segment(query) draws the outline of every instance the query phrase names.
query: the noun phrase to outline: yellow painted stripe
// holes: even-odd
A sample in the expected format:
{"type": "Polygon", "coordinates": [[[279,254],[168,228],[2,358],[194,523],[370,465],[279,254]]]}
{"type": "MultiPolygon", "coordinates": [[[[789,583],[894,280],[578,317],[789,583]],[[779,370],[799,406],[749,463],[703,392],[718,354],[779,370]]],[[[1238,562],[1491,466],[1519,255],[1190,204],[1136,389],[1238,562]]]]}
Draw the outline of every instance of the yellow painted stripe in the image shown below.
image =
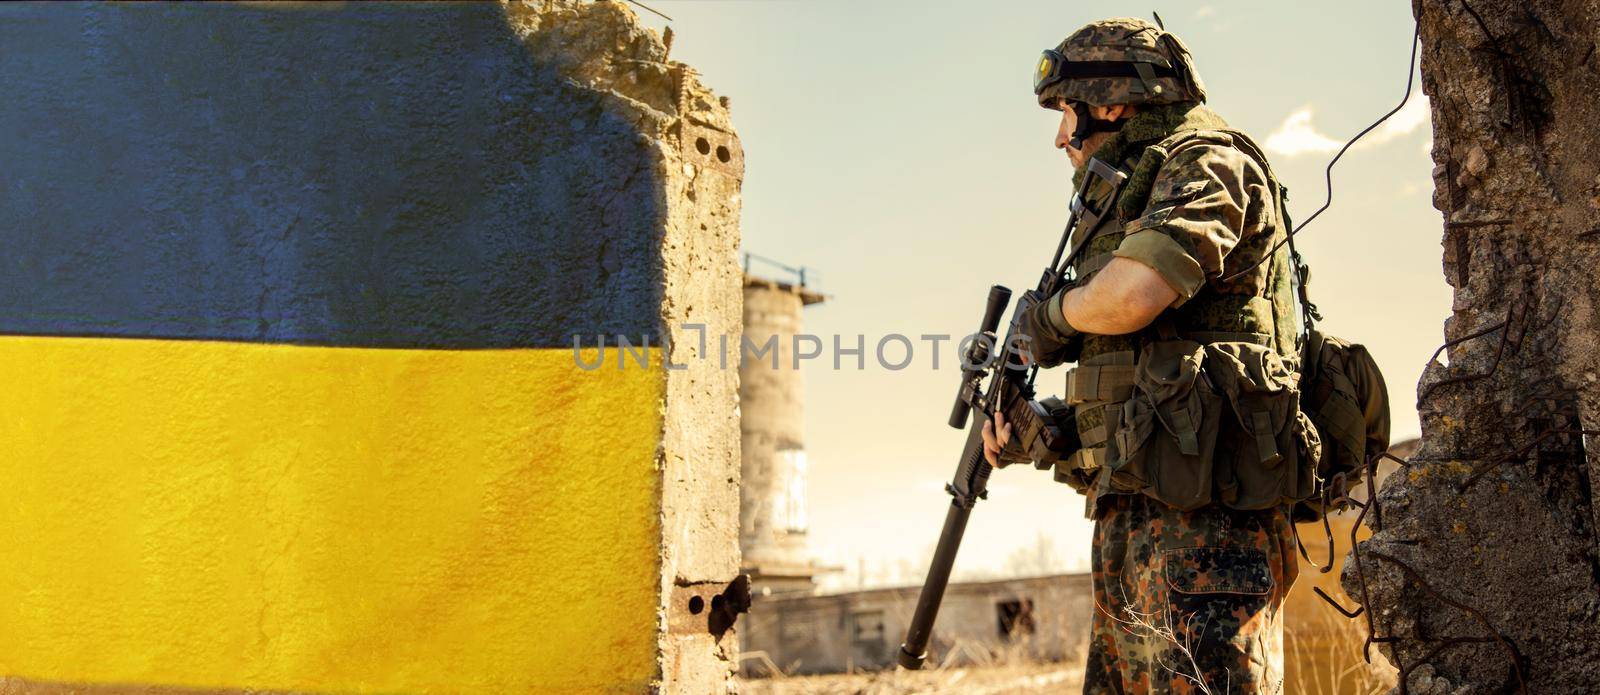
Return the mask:
{"type": "Polygon", "coordinates": [[[388,350],[148,340],[0,337],[0,674],[48,681],[350,692],[640,692],[654,675],[658,585],[657,449],[663,379],[659,369],[578,371],[569,349],[460,351],[388,350]]]}

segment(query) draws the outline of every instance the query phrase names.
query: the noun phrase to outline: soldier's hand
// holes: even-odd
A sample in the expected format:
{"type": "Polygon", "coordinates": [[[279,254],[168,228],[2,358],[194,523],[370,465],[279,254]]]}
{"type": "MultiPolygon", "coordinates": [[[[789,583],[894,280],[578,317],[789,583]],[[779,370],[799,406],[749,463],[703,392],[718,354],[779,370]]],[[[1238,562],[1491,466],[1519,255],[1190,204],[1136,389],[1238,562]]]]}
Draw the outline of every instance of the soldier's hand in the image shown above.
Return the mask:
{"type": "Polygon", "coordinates": [[[1014,333],[1022,342],[1032,362],[1041,367],[1048,368],[1076,359],[1075,339],[1076,333],[1066,321],[1064,316],[1058,316],[1061,310],[1058,300],[1048,297],[1026,296],[1015,315],[1014,333]]]}
{"type": "Polygon", "coordinates": [[[992,467],[999,468],[999,458],[1002,448],[1009,442],[1012,432],[1012,425],[1006,422],[1003,413],[996,412],[993,419],[985,422],[982,431],[985,458],[992,467]],[[998,426],[998,437],[995,431],[998,426]]]}

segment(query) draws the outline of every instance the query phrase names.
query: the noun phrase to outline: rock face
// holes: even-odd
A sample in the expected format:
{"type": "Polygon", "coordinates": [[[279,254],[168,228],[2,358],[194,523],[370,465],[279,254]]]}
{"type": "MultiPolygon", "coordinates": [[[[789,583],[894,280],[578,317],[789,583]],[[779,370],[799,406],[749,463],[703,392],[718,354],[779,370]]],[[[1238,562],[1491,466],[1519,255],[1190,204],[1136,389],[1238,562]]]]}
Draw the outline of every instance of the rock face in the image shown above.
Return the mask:
{"type": "Polygon", "coordinates": [[[0,692],[721,692],[730,690],[737,636],[729,621],[739,606],[737,370],[716,354],[721,337],[738,347],[741,308],[738,223],[743,156],[726,108],[621,1],[542,0],[500,3],[314,3],[1,5],[0,12],[0,325],[0,657],[0,692]],[[588,369],[573,343],[622,336],[651,347],[627,358],[610,346],[601,369],[588,369]]]}
{"type": "Polygon", "coordinates": [[[1348,593],[1363,601],[1380,644],[1406,676],[1400,690],[1415,693],[1496,692],[1593,692],[1600,688],[1600,557],[1594,501],[1600,458],[1585,449],[1585,434],[1600,430],[1600,180],[1600,67],[1600,2],[1547,0],[1416,0],[1413,6],[1420,25],[1423,87],[1433,102],[1435,205],[1444,215],[1444,273],[1454,289],[1454,311],[1445,328],[1448,361],[1429,364],[1417,391],[1424,439],[1420,451],[1386,483],[1367,519],[1378,531],[1359,546],[1343,577],[1348,593]]]}

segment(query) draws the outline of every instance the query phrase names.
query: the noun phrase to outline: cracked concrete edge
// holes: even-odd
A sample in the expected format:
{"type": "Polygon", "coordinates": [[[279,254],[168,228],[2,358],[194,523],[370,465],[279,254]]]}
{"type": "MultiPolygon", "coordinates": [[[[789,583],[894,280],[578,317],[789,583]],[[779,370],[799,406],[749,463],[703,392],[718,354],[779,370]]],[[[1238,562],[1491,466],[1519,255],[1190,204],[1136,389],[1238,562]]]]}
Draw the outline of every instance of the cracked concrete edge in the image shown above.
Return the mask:
{"type": "MultiPolygon", "coordinates": [[[[674,586],[705,582],[728,583],[736,577],[740,564],[739,533],[740,434],[738,402],[738,348],[742,330],[742,283],[738,262],[741,171],[720,165],[716,153],[738,149],[737,137],[727,128],[728,110],[686,70],[680,84],[680,117],[692,123],[724,125],[718,129],[688,129],[688,123],[678,123],[679,133],[697,133],[693,138],[666,139],[667,224],[662,242],[664,283],[661,320],[672,338],[671,360],[688,368],[668,371],[662,440],[663,618],[681,607],[666,605],[674,586]],[[705,154],[696,148],[705,142],[705,154]]],[[[737,657],[737,626],[719,637],[703,632],[681,635],[662,630],[662,692],[699,694],[733,690],[732,676],[737,657]]]]}
{"type": "Polygon", "coordinates": [[[522,0],[506,3],[508,18],[535,56],[559,66],[574,84],[599,92],[615,112],[633,122],[654,150],[664,219],[658,220],[662,285],[659,317],[663,333],[672,337],[663,357],[683,369],[663,369],[662,431],[657,461],[660,477],[660,612],[658,618],[658,681],[651,687],[660,693],[734,692],[733,673],[737,658],[737,627],[719,637],[706,633],[672,634],[668,625],[674,586],[732,582],[739,569],[738,529],[740,444],[737,355],[742,323],[742,288],[738,260],[742,155],[725,100],[716,97],[687,65],[669,60],[667,48],[657,33],[639,24],[631,8],[619,1],[522,0]]]}

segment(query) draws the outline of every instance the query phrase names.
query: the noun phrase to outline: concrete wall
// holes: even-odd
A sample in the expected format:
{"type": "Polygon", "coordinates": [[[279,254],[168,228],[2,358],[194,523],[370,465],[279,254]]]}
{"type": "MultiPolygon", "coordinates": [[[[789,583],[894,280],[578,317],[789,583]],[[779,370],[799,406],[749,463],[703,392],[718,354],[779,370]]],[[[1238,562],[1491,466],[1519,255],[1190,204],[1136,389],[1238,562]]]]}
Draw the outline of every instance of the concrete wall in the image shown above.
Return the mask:
{"type": "MultiPolygon", "coordinates": [[[[772,665],[788,673],[828,673],[891,667],[913,611],[920,587],[904,587],[819,596],[776,596],[759,598],[744,627],[747,674],[768,676],[772,665]]],[[[1086,647],[1093,607],[1091,577],[1086,573],[998,581],[956,583],[948,587],[929,649],[931,663],[969,663],[1002,654],[1037,660],[1079,660],[1086,647]],[[999,632],[1000,603],[1031,601],[1034,626],[1032,634],[1016,633],[1009,638],[999,632]]]]}
{"type": "Polygon", "coordinates": [[[664,370],[659,346],[646,367],[579,369],[571,337],[622,334],[657,345],[687,320],[737,335],[740,296],[735,254],[742,157],[725,109],[620,2],[520,4],[0,6],[0,242],[6,249],[0,280],[0,495],[0,626],[0,691],[118,691],[149,687],[326,692],[711,692],[727,688],[733,639],[708,614],[687,612],[689,599],[716,600],[738,571],[736,376],[698,358],[693,331],[670,350],[684,370],[664,370]]]}

